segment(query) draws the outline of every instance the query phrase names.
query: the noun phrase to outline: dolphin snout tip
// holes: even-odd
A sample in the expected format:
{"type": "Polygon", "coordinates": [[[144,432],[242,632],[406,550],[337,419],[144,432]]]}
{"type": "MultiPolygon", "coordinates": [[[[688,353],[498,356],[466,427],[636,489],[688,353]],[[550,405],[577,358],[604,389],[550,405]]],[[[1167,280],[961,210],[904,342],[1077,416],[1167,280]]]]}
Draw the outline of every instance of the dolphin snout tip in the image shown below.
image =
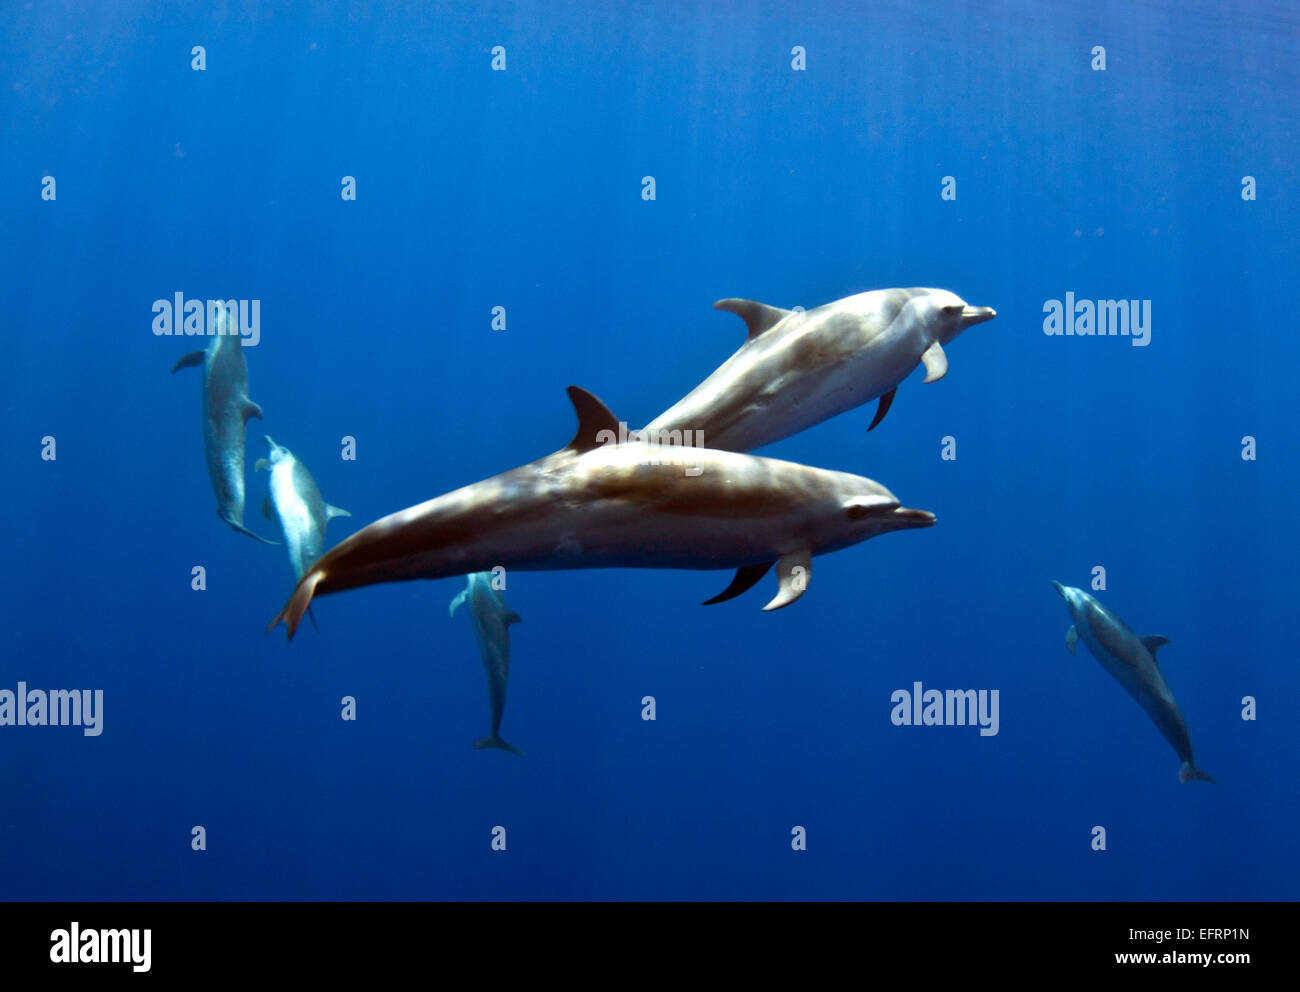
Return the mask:
{"type": "Polygon", "coordinates": [[[1051,580],[1051,583],[1058,593],[1065,597],[1065,588],[1059,581],[1055,580],[1051,580]]]}
{"type": "Polygon", "coordinates": [[[997,316],[996,309],[988,307],[967,306],[963,308],[962,317],[962,325],[965,327],[985,322],[994,318],[997,316]]]}

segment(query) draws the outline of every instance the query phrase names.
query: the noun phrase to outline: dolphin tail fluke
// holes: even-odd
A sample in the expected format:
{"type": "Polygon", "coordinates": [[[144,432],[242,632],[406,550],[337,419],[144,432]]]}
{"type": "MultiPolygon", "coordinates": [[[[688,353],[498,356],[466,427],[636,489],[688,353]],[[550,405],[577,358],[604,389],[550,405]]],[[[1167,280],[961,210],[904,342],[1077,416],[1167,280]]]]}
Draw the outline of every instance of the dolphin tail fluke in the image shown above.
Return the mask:
{"type": "Polygon", "coordinates": [[[288,639],[292,639],[304,615],[308,611],[316,586],[325,577],[323,572],[314,569],[306,574],[299,582],[286,605],[267,627],[267,634],[283,621],[288,629],[288,639]]]}
{"type": "Polygon", "coordinates": [[[511,753],[522,757],[524,753],[494,733],[492,736],[481,739],[475,743],[475,749],[501,749],[511,753]]]}
{"type": "Polygon", "coordinates": [[[273,541],[265,538],[248,529],[240,523],[233,520],[225,516],[218,512],[219,517],[232,528],[258,541],[269,545],[278,546],[279,542],[273,541]]]}
{"type": "Polygon", "coordinates": [[[171,370],[172,374],[181,369],[198,366],[203,364],[205,357],[205,351],[195,351],[186,354],[177,360],[171,370]]]}
{"type": "Polygon", "coordinates": [[[1203,780],[1212,783],[1216,782],[1210,775],[1202,770],[1197,768],[1189,762],[1184,762],[1181,767],[1179,773],[1180,784],[1195,780],[1203,780]]]}

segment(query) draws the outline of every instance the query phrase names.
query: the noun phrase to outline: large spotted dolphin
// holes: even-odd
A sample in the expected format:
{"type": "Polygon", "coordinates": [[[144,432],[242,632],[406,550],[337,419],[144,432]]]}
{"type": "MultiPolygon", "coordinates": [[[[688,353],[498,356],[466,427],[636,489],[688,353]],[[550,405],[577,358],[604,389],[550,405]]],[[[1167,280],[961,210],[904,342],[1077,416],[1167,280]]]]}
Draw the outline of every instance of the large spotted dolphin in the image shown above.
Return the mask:
{"type": "Polygon", "coordinates": [[[518,755],[523,753],[498,735],[504,708],[510,663],[509,625],[521,622],[519,615],[506,607],[503,593],[493,586],[494,574],[486,571],[472,573],[466,576],[466,588],[453,598],[449,606],[449,614],[453,616],[460,605],[469,602],[475,634],[487,678],[492,712],[491,735],[476,742],[475,748],[499,748],[518,755]]]}
{"type": "Polygon", "coordinates": [[[1097,660],[1138,702],[1182,760],[1178,778],[1183,783],[1192,780],[1214,781],[1209,775],[1195,766],[1189,734],[1180,710],[1156,661],[1156,651],[1169,641],[1161,636],[1138,637],[1115,615],[1084,590],[1065,586],[1053,580],[1053,585],[1065,601],[1074,622],[1066,634],[1067,649],[1074,655],[1077,642],[1082,640],[1097,660]]]}
{"type": "Polygon", "coordinates": [[[173,374],[183,368],[202,366],[203,375],[201,396],[205,458],[210,479],[217,501],[217,516],[234,529],[264,543],[277,544],[258,535],[244,526],[245,486],[244,469],[246,420],[250,417],[262,418],[262,409],[249,398],[247,368],[240,335],[230,319],[229,308],[217,307],[214,335],[205,350],[191,352],[179,358],[171,370],[173,374]]]}
{"type": "Polygon", "coordinates": [[[643,429],[654,438],[689,432],[704,447],[745,453],[792,435],[876,398],[880,401],[870,431],[888,412],[898,386],[920,365],[925,365],[927,383],[940,379],[948,372],[944,347],[966,328],[997,316],[992,308],[971,306],[950,291],[924,288],[895,289],[859,293],[806,311],[794,312],[743,299],[720,299],[713,307],[739,315],[748,327],[748,339],[720,368],[643,429]]]}
{"type": "Polygon", "coordinates": [[[928,512],[904,508],[884,486],[864,477],[749,455],[695,448],[685,451],[680,465],[640,443],[606,443],[619,433],[619,423],[597,398],[576,387],[568,388],[580,424],[572,441],[563,449],[531,463],[382,518],[354,534],[322,556],[300,581],[288,602],[267,628],[285,622],[291,638],[314,596],[385,582],[461,575],[502,566],[509,570],[610,568],[737,569],[733,582],[710,603],[732,598],[754,585],[776,563],[780,590],[764,609],[782,608],[801,596],[809,580],[812,556],[844,548],[889,531],[930,526],[935,518],[928,512]]]}

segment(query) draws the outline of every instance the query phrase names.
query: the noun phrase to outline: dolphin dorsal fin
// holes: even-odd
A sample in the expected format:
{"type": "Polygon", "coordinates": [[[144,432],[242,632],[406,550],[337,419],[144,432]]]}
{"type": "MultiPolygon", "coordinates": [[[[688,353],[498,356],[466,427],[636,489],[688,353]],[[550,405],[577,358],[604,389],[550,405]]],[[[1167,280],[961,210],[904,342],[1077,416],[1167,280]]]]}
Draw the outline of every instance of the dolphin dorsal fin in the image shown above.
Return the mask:
{"type": "Polygon", "coordinates": [[[748,329],[748,340],[752,340],[781,321],[792,312],[755,301],[736,298],[718,300],[712,305],[716,309],[731,312],[741,317],[748,329]]]}
{"type": "Polygon", "coordinates": [[[1165,644],[1169,643],[1169,639],[1165,637],[1157,635],[1139,637],[1139,639],[1155,661],[1157,649],[1165,644]]]}
{"type": "Polygon", "coordinates": [[[506,626],[513,624],[522,622],[522,618],[515,611],[506,611],[503,617],[503,621],[506,626]]]}
{"type": "Polygon", "coordinates": [[[566,447],[580,454],[591,450],[605,443],[599,436],[602,431],[611,431],[615,439],[619,434],[619,422],[603,403],[591,393],[577,386],[569,386],[567,391],[578,419],[578,428],[574,437],[566,447]]]}

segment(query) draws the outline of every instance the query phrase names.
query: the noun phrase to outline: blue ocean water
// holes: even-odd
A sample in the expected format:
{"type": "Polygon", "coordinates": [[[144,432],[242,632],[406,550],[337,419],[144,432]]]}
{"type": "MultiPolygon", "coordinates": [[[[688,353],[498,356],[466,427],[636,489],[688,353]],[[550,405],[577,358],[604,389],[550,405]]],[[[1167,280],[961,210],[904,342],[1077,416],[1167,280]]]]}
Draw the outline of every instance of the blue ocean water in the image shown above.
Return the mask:
{"type": "Polygon", "coordinates": [[[1292,4],[855,3],[595,4],[232,5],[201,13],[161,4],[9,4],[0,11],[0,165],[6,345],[0,450],[6,470],[5,648],[0,687],[103,689],[103,729],[0,726],[0,897],[8,899],[1292,899],[1298,896],[1295,587],[1295,248],[1300,18],[1292,4]],[[573,435],[566,385],[589,388],[630,424],[644,423],[695,386],[744,340],[740,321],[709,306],[729,295],[806,308],[871,288],[944,287],[999,314],[951,343],[947,378],[904,383],[888,418],[868,436],[869,406],[768,447],[761,453],[873,477],[939,522],[817,559],[808,594],[786,611],[761,613],[772,586],[704,610],[727,574],[629,570],[511,574],[506,601],[518,614],[503,735],[527,754],[473,750],[490,725],[484,675],[467,617],[447,615],[461,579],[380,585],[318,600],[319,631],[262,633],[294,585],[284,551],[247,540],[218,521],[203,460],[197,372],[167,372],[195,340],[152,333],[155,299],[259,299],[261,341],[246,350],[252,396],[266,416],[249,422],[246,524],[264,535],[264,433],[295,451],[346,518],[329,524],[333,542],[380,516],[549,453],[573,435]],[[1107,573],[1102,600],[1139,633],[1170,637],[1160,659],[1213,785],[1177,782],[1178,759],[1145,715],[1088,654],[1064,649],[1069,616],[1049,580],[1090,588],[1095,566],[1107,573]],[[1151,342],[1044,334],[1044,303],[1066,297],[1152,301],[1151,342]],[[999,690],[1000,728],[894,726],[891,693],[911,686],[999,690]]]}

